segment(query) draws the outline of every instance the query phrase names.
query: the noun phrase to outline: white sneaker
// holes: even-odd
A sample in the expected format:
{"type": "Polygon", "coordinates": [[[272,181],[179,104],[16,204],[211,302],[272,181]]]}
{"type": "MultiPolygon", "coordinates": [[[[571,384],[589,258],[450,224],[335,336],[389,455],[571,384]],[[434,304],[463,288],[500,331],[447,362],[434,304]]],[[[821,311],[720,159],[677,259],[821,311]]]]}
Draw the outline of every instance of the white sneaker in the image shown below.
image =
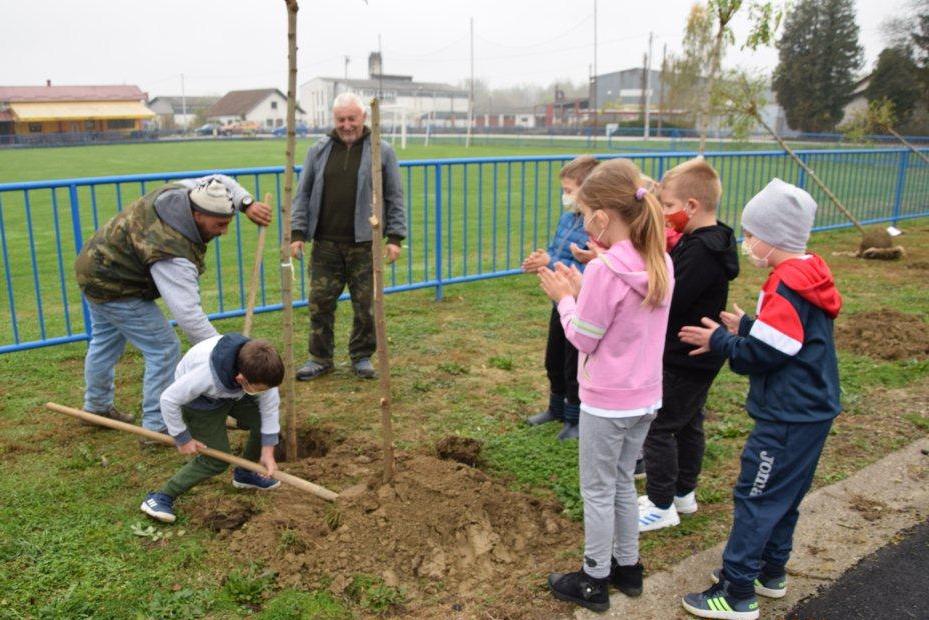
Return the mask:
{"type": "Polygon", "coordinates": [[[639,504],[639,532],[645,532],[680,525],[680,520],[677,511],[673,503],[668,508],[663,510],[655,506],[646,496],[643,503],[640,497],[639,504]]]}
{"type": "Polygon", "coordinates": [[[698,511],[698,504],[695,495],[695,491],[693,491],[683,496],[675,496],[673,499],[673,504],[679,514],[692,514],[698,511]]]}

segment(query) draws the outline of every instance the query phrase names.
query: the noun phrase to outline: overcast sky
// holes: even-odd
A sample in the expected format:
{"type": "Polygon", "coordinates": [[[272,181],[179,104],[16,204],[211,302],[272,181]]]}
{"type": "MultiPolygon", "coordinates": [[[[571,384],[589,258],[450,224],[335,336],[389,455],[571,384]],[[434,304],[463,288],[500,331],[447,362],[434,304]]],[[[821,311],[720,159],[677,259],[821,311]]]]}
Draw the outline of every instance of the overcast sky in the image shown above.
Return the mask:
{"type": "MultiPolygon", "coordinates": [[[[38,85],[50,78],[54,84],[136,84],[152,96],[181,94],[181,73],[187,95],[220,94],[232,89],[272,87],[286,89],[286,14],[284,0],[135,0],[105,1],[1,0],[0,11],[0,85],[38,85]]],[[[475,76],[496,87],[528,82],[546,85],[555,79],[586,80],[593,60],[594,0],[332,0],[304,0],[298,16],[298,84],[318,76],[344,76],[344,56],[350,57],[349,77],[367,77],[367,56],[381,42],[385,73],[412,75],[416,80],[459,83],[469,76],[469,18],[474,17],[475,76]]],[[[658,68],[663,45],[676,52],[692,0],[599,0],[597,20],[598,43],[597,66],[599,74],[641,65],[650,30],[655,34],[653,67],[658,68]]],[[[902,0],[857,0],[858,21],[868,69],[883,47],[879,24],[904,6],[902,0]]],[[[778,61],[775,49],[752,52],[731,51],[726,63],[771,71],[778,61]]],[[[745,23],[736,24],[737,39],[745,39],[745,23]]]]}

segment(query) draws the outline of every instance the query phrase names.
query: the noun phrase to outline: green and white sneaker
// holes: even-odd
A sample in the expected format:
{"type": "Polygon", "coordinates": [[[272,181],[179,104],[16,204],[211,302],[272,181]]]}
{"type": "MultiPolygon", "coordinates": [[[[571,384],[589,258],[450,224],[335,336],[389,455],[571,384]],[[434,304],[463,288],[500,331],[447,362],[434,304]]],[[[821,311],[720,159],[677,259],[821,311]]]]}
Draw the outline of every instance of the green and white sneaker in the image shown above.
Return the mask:
{"type": "Polygon", "coordinates": [[[698,617],[725,620],[755,620],[759,618],[759,609],[757,598],[753,595],[745,599],[736,599],[728,593],[728,583],[724,582],[715,584],[703,592],[686,594],[682,600],[682,605],[688,612],[698,617]]]}
{"type": "MultiPolygon", "coordinates": [[[[787,592],[787,576],[775,577],[767,577],[762,574],[754,580],[754,590],[757,595],[763,596],[769,598],[781,598],[785,596],[787,592]]],[[[721,569],[717,568],[712,572],[711,577],[714,583],[719,583],[719,579],[721,569]]]]}

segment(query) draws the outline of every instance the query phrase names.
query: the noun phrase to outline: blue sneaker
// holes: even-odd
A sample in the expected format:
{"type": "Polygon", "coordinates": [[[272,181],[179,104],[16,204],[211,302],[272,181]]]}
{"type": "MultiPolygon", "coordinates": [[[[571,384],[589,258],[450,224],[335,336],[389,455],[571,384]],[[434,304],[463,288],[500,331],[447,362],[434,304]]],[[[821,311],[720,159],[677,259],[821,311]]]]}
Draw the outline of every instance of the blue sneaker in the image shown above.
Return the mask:
{"type": "Polygon", "coordinates": [[[262,476],[255,472],[245,469],[236,467],[233,471],[233,487],[241,489],[270,490],[278,487],[281,483],[280,481],[262,476]]]}
{"type": "Polygon", "coordinates": [[[724,620],[755,620],[759,618],[759,609],[757,598],[753,595],[744,599],[737,599],[730,595],[728,589],[729,583],[723,580],[703,592],[686,594],[682,600],[683,607],[690,613],[702,618],[710,618],[724,620]]]}
{"type": "MultiPolygon", "coordinates": [[[[762,573],[754,582],[754,590],[757,595],[763,596],[769,598],[781,598],[785,596],[787,592],[787,576],[785,575],[778,577],[770,577],[766,576],[762,573]]],[[[712,572],[711,577],[715,584],[719,582],[721,569],[717,568],[712,572]]]]}
{"type": "Polygon", "coordinates": [[[173,508],[173,504],[174,498],[166,494],[157,492],[150,492],[139,508],[146,514],[159,521],[167,523],[171,523],[175,522],[176,518],[173,508]]]}

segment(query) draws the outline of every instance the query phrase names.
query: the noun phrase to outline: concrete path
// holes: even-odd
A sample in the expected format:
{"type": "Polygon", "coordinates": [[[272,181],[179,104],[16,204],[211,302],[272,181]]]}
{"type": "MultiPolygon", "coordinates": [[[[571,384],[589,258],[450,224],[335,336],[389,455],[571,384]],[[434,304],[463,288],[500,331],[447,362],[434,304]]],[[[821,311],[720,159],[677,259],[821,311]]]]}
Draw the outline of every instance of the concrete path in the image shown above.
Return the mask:
{"type": "MultiPolygon", "coordinates": [[[[803,599],[815,594],[821,587],[831,584],[861,559],[892,541],[899,532],[929,519],[929,438],[924,438],[863,469],[846,480],[810,493],[801,505],[801,515],[795,535],[793,555],[788,565],[789,584],[787,597],[775,600],[759,597],[761,619],[782,618],[803,599]]],[[[643,596],[632,599],[616,592],[611,598],[611,609],[601,615],[578,608],[573,617],[579,619],[667,620],[693,618],[683,610],[679,601],[684,593],[704,590],[711,584],[709,573],[720,565],[724,541],[716,546],[684,560],[669,571],[652,574],[645,579],[643,596]]]]}

